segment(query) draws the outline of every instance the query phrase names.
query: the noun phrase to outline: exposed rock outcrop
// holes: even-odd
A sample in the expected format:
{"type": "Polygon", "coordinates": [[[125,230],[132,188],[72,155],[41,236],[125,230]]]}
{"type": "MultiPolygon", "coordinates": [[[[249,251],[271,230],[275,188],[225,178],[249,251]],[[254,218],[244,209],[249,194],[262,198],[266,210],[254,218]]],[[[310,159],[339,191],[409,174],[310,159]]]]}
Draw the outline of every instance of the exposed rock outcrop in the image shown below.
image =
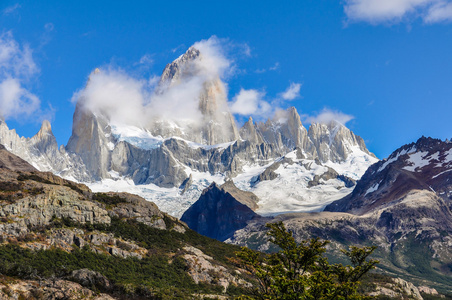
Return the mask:
{"type": "Polygon", "coordinates": [[[201,196],[181,217],[181,221],[185,222],[192,229],[203,235],[223,241],[232,236],[235,231],[246,226],[248,221],[259,216],[250,208],[241,202],[250,203],[254,203],[253,197],[249,199],[250,194],[240,193],[230,184],[226,185],[226,188],[219,187],[216,183],[212,183],[208,188],[204,190],[201,196]],[[232,194],[238,195],[237,199],[226,190],[232,190],[232,194]]]}
{"type": "MultiPolygon", "coordinates": [[[[81,96],[77,101],[73,117],[72,134],[67,144],[66,149],[69,153],[74,154],[82,160],[89,174],[91,181],[111,177],[109,173],[111,169],[111,152],[116,141],[111,131],[111,126],[109,123],[109,116],[105,115],[101,112],[97,111],[91,111],[88,107],[89,103],[87,97],[81,96]]],[[[93,76],[98,76],[100,71],[97,67],[90,75],[86,85],[88,89],[93,76]]]]}
{"type": "Polygon", "coordinates": [[[71,274],[71,279],[81,284],[82,286],[90,288],[95,287],[99,288],[103,290],[110,290],[112,287],[112,285],[108,279],[104,276],[98,272],[90,270],[91,269],[84,269],[74,270],[71,274]]]}
{"type": "Polygon", "coordinates": [[[124,218],[133,219],[145,224],[151,227],[161,229],[167,229],[165,223],[163,219],[164,215],[153,202],[146,201],[145,199],[136,195],[131,194],[127,193],[108,193],[105,195],[112,197],[118,197],[124,202],[120,202],[111,209],[110,214],[116,216],[120,218],[124,218]]]}
{"type": "Polygon", "coordinates": [[[228,180],[222,185],[221,186],[222,189],[233,196],[236,200],[243,204],[247,206],[254,211],[258,208],[257,204],[259,200],[258,197],[251,192],[245,191],[243,191],[237,188],[234,184],[232,180],[228,180]]]}
{"type": "Polygon", "coordinates": [[[246,122],[240,130],[240,134],[241,138],[250,142],[254,144],[261,144],[265,141],[264,140],[261,133],[257,131],[256,126],[253,122],[252,116],[251,118],[250,116],[247,122],[246,122]]]}
{"type": "Polygon", "coordinates": [[[369,293],[369,296],[386,296],[392,298],[398,299],[408,297],[409,299],[424,300],[420,293],[419,289],[410,282],[408,282],[400,278],[393,278],[391,281],[386,283],[377,285],[374,292],[369,293]]]}
{"type": "Polygon", "coordinates": [[[233,275],[223,266],[216,263],[213,258],[203,253],[201,250],[191,246],[187,246],[183,249],[188,252],[183,256],[188,265],[190,275],[196,283],[214,283],[222,286],[225,292],[231,284],[236,285],[249,285],[241,279],[240,279],[233,275]]]}
{"type": "Polygon", "coordinates": [[[59,299],[76,300],[88,299],[99,300],[111,300],[118,299],[106,294],[96,292],[84,287],[77,283],[71,281],[58,279],[56,280],[49,279],[31,280],[19,280],[21,279],[10,278],[0,275],[0,298],[5,300],[28,299],[44,299],[55,300],[59,299]]]}

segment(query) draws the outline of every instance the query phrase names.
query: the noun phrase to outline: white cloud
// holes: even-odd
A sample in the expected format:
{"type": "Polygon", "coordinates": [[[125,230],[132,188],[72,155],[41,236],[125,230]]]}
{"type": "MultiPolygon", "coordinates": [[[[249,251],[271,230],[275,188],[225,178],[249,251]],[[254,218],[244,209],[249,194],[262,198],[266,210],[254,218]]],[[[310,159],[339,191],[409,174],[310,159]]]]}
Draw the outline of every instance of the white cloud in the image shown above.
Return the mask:
{"type": "Polygon", "coordinates": [[[179,45],[176,47],[172,49],[171,50],[172,53],[177,53],[175,52],[179,51],[179,49],[183,49],[187,47],[183,44],[182,44],[180,45],[179,45]]]}
{"type": "Polygon", "coordinates": [[[2,117],[6,119],[11,118],[15,118],[28,117],[40,110],[40,102],[39,98],[22,87],[18,79],[11,78],[7,78],[0,83],[0,113],[2,117]]]}
{"type": "Polygon", "coordinates": [[[286,110],[281,108],[282,100],[292,100],[300,96],[301,83],[291,83],[289,87],[283,92],[277,95],[280,97],[270,101],[266,99],[266,93],[255,89],[241,89],[238,94],[234,96],[231,102],[229,102],[229,106],[232,113],[244,116],[264,117],[268,117],[273,113],[275,118],[281,121],[286,117],[286,110]]]}
{"type": "Polygon", "coordinates": [[[279,62],[276,62],[275,64],[267,69],[265,68],[260,69],[256,69],[254,72],[259,74],[264,73],[268,71],[274,71],[278,70],[280,66],[279,62]]]}
{"type": "Polygon", "coordinates": [[[17,10],[17,9],[21,7],[21,5],[17,3],[11,6],[7,7],[2,11],[3,15],[7,15],[11,14],[17,10]]]}
{"type": "Polygon", "coordinates": [[[235,96],[230,104],[230,109],[233,114],[246,115],[244,116],[255,115],[264,115],[270,112],[271,108],[270,104],[263,99],[265,97],[265,93],[254,89],[246,90],[242,88],[239,93],[235,96]]]}
{"type": "Polygon", "coordinates": [[[200,110],[199,105],[201,94],[207,86],[212,85],[212,92],[215,97],[225,97],[216,101],[218,106],[223,102],[226,109],[226,100],[227,88],[219,79],[229,76],[235,69],[233,62],[228,56],[227,50],[229,46],[228,42],[214,36],[206,40],[198,41],[192,46],[199,50],[201,54],[198,58],[188,61],[178,69],[178,73],[174,79],[158,86],[160,77],[154,76],[148,79],[132,77],[123,70],[114,69],[110,67],[102,68],[101,72],[93,72],[86,87],[74,94],[72,100],[79,101],[88,109],[94,112],[103,114],[110,118],[110,122],[136,125],[145,127],[156,119],[165,120],[196,123],[201,121],[203,117],[200,110]]]}
{"type": "Polygon", "coordinates": [[[251,49],[248,44],[246,44],[246,43],[242,45],[242,51],[245,56],[250,57],[251,55],[251,49]]]}
{"type": "Polygon", "coordinates": [[[29,117],[33,116],[33,121],[41,121],[44,114],[49,115],[41,110],[41,104],[39,98],[31,92],[25,86],[31,76],[35,75],[40,71],[35,63],[32,56],[32,50],[26,45],[22,47],[16,42],[10,31],[0,35],[0,117],[6,119],[17,119],[23,121],[23,117],[29,117]]]}
{"type": "Polygon", "coordinates": [[[280,95],[282,99],[287,100],[292,100],[296,98],[300,97],[300,92],[301,84],[299,83],[291,83],[289,87],[282,93],[280,95]]]}
{"type": "Polygon", "coordinates": [[[226,51],[229,46],[226,39],[221,39],[215,36],[213,36],[208,39],[199,41],[195,43],[193,47],[199,50],[202,55],[200,59],[195,60],[196,70],[198,76],[201,75],[205,76],[209,79],[213,79],[219,76],[222,78],[231,75],[235,68],[232,61],[226,57],[226,51]]]}
{"type": "Polygon", "coordinates": [[[4,77],[12,76],[15,77],[28,77],[38,72],[39,70],[32,57],[32,50],[26,45],[21,48],[20,46],[14,39],[11,32],[7,32],[0,35],[0,74],[4,77]]]}
{"type": "Polygon", "coordinates": [[[283,123],[287,123],[289,115],[289,111],[287,109],[277,108],[274,113],[273,118],[272,116],[273,121],[283,124],[283,123]]]}
{"type": "Polygon", "coordinates": [[[322,123],[327,124],[331,122],[332,121],[336,121],[344,125],[351,120],[354,119],[354,116],[343,113],[339,111],[329,110],[331,109],[324,108],[318,115],[314,116],[310,116],[304,115],[302,116],[304,120],[305,123],[322,123]]]}
{"type": "Polygon", "coordinates": [[[271,71],[275,71],[279,69],[280,65],[279,61],[278,63],[277,61],[273,66],[268,69],[271,71]]]}
{"type": "Polygon", "coordinates": [[[49,32],[53,31],[54,29],[54,24],[50,22],[48,23],[47,23],[44,25],[44,29],[49,32]]]}
{"type": "Polygon", "coordinates": [[[157,86],[160,80],[160,77],[156,75],[154,75],[150,77],[148,81],[148,84],[151,90],[154,90],[157,86]]]}
{"type": "Polygon", "coordinates": [[[345,0],[344,10],[350,21],[365,21],[373,24],[384,23],[396,23],[407,20],[411,20],[417,18],[422,18],[425,23],[434,23],[452,20],[452,2],[449,0],[345,0]]]}
{"type": "Polygon", "coordinates": [[[138,64],[143,65],[144,65],[148,66],[153,64],[154,62],[154,60],[153,60],[151,55],[150,54],[146,54],[142,56],[139,61],[138,64]]]}
{"type": "Polygon", "coordinates": [[[427,14],[423,20],[427,23],[435,23],[447,21],[452,21],[452,2],[442,1],[438,1],[440,2],[436,3],[430,7],[427,14]]]}
{"type": "Polygon", "coordinates": [[[118,70],[108,70],[95,71],[91,74],[88,82],[85,88],[75,93],[72,98],[73,102],[81,100],[85,108],[95,113],[106,115],[116,122],[130,124],[135,124],[136,120],[144,120],[144,113],[143,108],[145,100],[145,81],[137,80],[127,75],[124,71],[118,70]]]}

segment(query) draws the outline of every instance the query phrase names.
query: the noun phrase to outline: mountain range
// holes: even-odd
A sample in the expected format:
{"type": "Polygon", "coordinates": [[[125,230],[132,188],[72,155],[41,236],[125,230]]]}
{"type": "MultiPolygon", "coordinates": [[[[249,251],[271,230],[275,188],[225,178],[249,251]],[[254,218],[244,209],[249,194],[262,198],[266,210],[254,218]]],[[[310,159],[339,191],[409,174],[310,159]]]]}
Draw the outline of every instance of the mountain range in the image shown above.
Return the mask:
{"type": "MultiPolygon", "coordinates": [[[[300,116],[294,107],[281,111],[265,122],[254,122],[251,117],[240,129],[228,108],[226,87],[218,73],[206,69],[208,57],[192,46],[187,52],[165,67],[153,97],[160,99],[172,99],[177,90],[186,90],[186,85],[196,83],[198,88],[187,102],[196,104],[196,118],[177,118],[152,111],[144,122],[119,122],[112,111],[93,106],[91,98],[81,93],[76,105],[73,119],[72,134],[66,146],[58,146],[49,122],[45,121],[37,134],[31,138],[21,138],[3,122],[0,123],[0,142],[10,151],[26,160],[39,170],[52,172],[65,178],[88,184],[94,191],[105,191],[109,190],[133,192],[153,201],[163,210],[178,217],[199,198],[203,190],[213,182],[221,184],[231,178],[238,188],[255,193],[259,199],[258,212],[265,215],[294,211],[310,211],[321,210],[325,205],[350,193],[354,184],[371,164],[377,161],[376,157],[368,151],[363,139],[338,122],[314,123],[307,130],[302,124],[300,116]],[[295,192],[287,189],[297,185],[295,192]]],[[[97,68],[90,76],[85,89],[89,89],[103,73],[97,68]]]]}
{"type": "MultiPolygon", "coordinates": [[[[315,236],[331,241],[329,252],[334,259],[338,249],[354,245],[378,245],[376,255],[381,261],[380,271],[403,277],[420,285],[433,286],[444,292],[451,292],[452,280],[452,142],[423,137],[396,150],[387,159],[379,160],[366,148],[364,140],[338,121],[332,120],[325,123],[313,123],[307,128],[303,126],[300,116],[294,107],[279,112],[264,122],[255,122],[251,117],[240,129],[228,106],[227,88],[219,72],[208,68],[209,56],[192,46],[187,52],[165,67],[152,97],[171,107],[171,100],[184,95],[183,99],[177,99],[179,105],[187,105],[187,116],[171,115],[171,109],[157,110],[153,107],[146,107],[146,118],[121,120],[107,107],[95,106],[89,93],[79,93],[73,118],[72,134],[66,146],[58,146],[49,122],[44,120],[38,133],[30,138],[19,137],[4,121],[0,121],[0,144],[8,151],[28,162],[25,172],[50,172],[63,178],[57,182],[91,192],[126,192],[135,194],[155,203],[160,210],[182,220],[191,228],[204,235],[233,244],[244,245],[263,251],[273,251],[266,237],[265,223],[282,220],[299,241],[315,236]],[[66,180],[77,181],[75,185],[66,180]]],[[[104,71],[96,69],[91,74],[84,89],[89,90],[104,71]]]]}
{"type": "Polygon", "coordinates": [[[402,277],[418,285],[433,286],[450,294],[452,282],[452,142],[423,137],[416,142],[405,145],[396,150],[387,158],[372,165],[358,181],[352,193],[326,206],[325,211],[314,213],[299,213],[281,214],[274,218],[253,218],[243,228],[232,232],[228,242],[247,246],[264,251],[272,250],[265,236],[265,224],[269,222],[283,221],[295,236],[299,240],[317,237],[331,241],[329,252],[333,257],[337,257],[337,250],[353,245],[377,245],[375,256],[380,260],[380,268],[390,274],[402,277]]]}
{"type": "MultiPolygon", "coordinates": [[[[247,295],[255,282],[244,269],[238,267],[232,259],[239,248],[201,235],[189,229],[187,225],[159,210],[155,204],[135,195],[124,193],[93,193],[87,186],[64,179],[49,172],[40,172],[22,159],[8,152],[4,146],[0,146],[0,299],[95,299],[99,300],[128,299],[203,299],[207,298],[232,299],[238,295],[247,295]]],[[[442,298],[436,290],[428,287],[417,287],[402,279],[370,273],[361,287],[361,292],[370,295],[385,295],[422,300],[421,292],[435,295],[431,299],[442,298]]],[[[215,193],[239,200],[244,205],[237,210],[256,206],[257,199],[248,192],[239,191],[229,180],[220,188],[214,182],[204,195],[215,193]]],[[[214,203],[215,199],[206,199],[208,203],[214,203]]]]}

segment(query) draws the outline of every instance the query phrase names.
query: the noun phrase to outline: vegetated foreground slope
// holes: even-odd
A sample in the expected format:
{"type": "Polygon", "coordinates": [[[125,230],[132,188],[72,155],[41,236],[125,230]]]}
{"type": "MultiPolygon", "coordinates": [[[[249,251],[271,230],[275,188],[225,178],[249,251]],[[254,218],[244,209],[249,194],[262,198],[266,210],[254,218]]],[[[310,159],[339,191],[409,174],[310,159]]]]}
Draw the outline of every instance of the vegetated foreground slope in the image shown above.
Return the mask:
{"type": "Polygon", "coordinates": [[[80,299],[84,297],[100,299],[123,298],[137,299],[168,298],[191,298],[195,294],[232,295],[243,292],[248,283],[228,261],[227,257],[233,257],[237,248],[197,234],[175,218],[161,212],[154,204],[134,195],[123,193],[92,193],[86,186],[63,179],[50,173],[41,173],[21,159],[0,147],[0,275],[0,299],[27,297],[39,299],[48,298],[80,299]]]}

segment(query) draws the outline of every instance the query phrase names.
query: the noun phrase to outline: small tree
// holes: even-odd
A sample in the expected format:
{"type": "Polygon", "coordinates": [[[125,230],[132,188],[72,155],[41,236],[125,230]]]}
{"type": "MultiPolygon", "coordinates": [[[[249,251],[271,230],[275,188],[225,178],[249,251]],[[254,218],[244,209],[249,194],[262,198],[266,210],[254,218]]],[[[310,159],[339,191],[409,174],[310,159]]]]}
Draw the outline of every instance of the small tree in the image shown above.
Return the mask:
{"type": "Polygon", "coordinates": [[[329,242],[314,238],[308,241],[296,242],[292,234],[287,230],[282,222],[266,224],[269,229],[266,235],[270,236],[270,241],[281,248],[279,252],[268,255],[257,252],[244,247],[237,254],[239,264],[258,280],[258,286],[253,288],[252,296],[242,296],[238,299],[311,299],[315,300],[344,299],[370,299],[357,293],[360,278],[375,266],[379,262],[375,260],[367,260],[368,256],[374,251],[376,247],[367,247],[359,248],[352,245],[348,251],[341,250],[350,260],[352,265],[330,264],[324,255],[326,246],[329,242]]]}

